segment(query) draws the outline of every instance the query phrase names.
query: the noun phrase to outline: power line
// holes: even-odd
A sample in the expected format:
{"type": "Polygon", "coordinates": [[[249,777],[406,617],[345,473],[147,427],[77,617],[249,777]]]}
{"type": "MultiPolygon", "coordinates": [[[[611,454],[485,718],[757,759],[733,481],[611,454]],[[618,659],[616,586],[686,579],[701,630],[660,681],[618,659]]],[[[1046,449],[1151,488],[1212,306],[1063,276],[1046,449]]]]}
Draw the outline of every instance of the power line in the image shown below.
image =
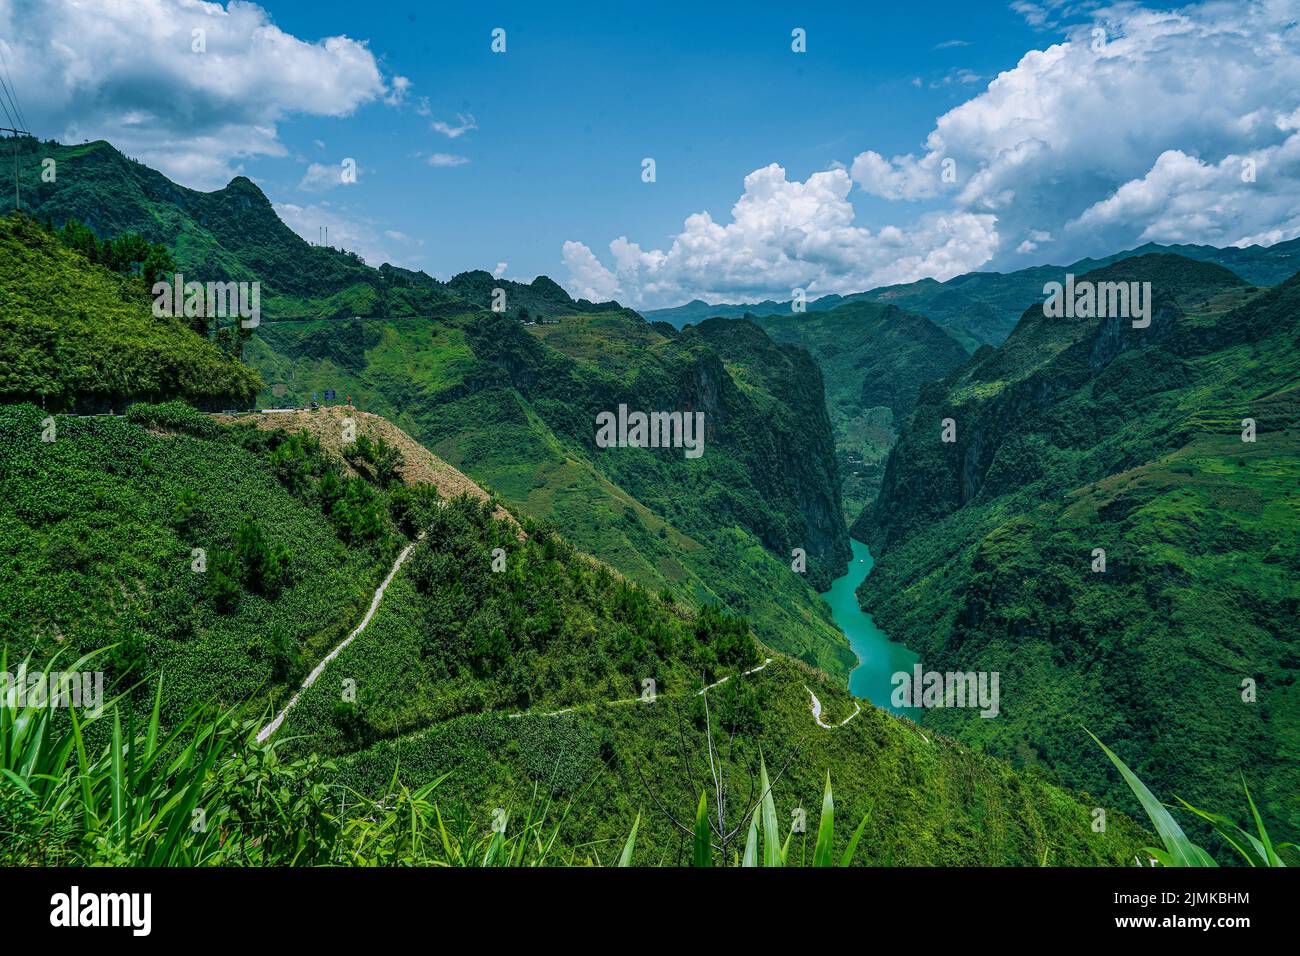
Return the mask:
{"type": "MultiPolygon", "coordinates": [[[[12,115],[9,108],[6,104],[4,97],[0,97],[0,109],[3,109],[7,120],[14,126],[18,126],[21,122],[12,115]]],[[[4,82],[3,77],[0,77],[0,87],[7,97],[8,91],[8,87],[4,82]]]]}
{"type": "Polygon", "coordinates": [[[4,72],[8,79],[8,88],[7,92],[10,98],[19,122],[23,126],[29,125],[26,120],[24,112],[21,109],[17,96],[16,84],[14,83],[3,52],[3,47],[0,47],[0,66],[3,66],[4,72]]]}

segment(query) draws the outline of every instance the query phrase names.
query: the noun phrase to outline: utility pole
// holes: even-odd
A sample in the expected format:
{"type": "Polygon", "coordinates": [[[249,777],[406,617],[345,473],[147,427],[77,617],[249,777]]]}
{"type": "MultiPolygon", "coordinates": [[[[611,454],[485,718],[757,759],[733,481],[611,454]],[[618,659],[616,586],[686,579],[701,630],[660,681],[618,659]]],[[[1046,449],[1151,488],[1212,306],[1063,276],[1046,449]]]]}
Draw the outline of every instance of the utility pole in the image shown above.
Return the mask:
{"type": "Polygon", "coordinates": [[[12,134],[14,143],[14,174],[15,196],[15,211],[20,210],[19,162],[18,141],[19,135],[33,135],[29,132],[12,128],[0,128],[0,132],[8,132],[12,134]]]}

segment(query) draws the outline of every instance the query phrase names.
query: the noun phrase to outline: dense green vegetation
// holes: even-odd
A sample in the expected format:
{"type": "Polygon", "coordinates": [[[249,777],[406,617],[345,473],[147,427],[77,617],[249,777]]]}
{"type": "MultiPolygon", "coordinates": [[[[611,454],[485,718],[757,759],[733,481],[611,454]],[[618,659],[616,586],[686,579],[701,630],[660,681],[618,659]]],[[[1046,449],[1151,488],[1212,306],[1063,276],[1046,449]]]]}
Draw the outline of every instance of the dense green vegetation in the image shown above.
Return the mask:
{"type": "Polygon", "coordinates": [[[941,283],[930,279],[873,290],[861,296],[867,300],[893,304],[924,314],[946,329],[972,349],[981,344],[1000,345],[1014,329],[1026,304],[1042,297],[1044,283],[1062,280],[1066,272],[1079,276],[1140,256],[1173,254],[1184,258],[1224,267],[1254,285],[1274,285],[1287,279],[1297,271],[1300,239],[1263,246],[1217,248],[1199,245],[1163,245],[1148,243],[1134,249],[1095,259],[1088,258],[1063,266],[1049,265],[1035,266],[1008,273],[969,273],[941,283]]]}
{"type": "MultiPolygon", "coordinates": [[[[721,816],[703,792],[693,818],[689,806],[680,820],[665,803],[688,778],[660,775],[653,812],[632,814],[627,830],[608,839],[585,839],[593,823],[620,818],[626,802],[598,804],[622,765],[616,747],[580,753],[592,735],[569,718],[465,718],[340,765],[315,756],[286,760],[278,743],[256,744],[244,709],[193,704],[170,730],[163,719],[164,684],[158,683],[139,722],[118,697],[86,716],[31,702],[0,701],[0,865],[440,865],[444,866],[639,865],[673,863],[775,866],[894,863],[896,850],[908,859],[1038,863],[1121,862],[1147,837],[1120,814],[1101,832],[1092,832],[1086,806],[1037,782],[1020,783],[996,763],[966,756],[941,759],[919,750],[866,758],[887,774],[916,761],[924,772],[890,780],[894,790],[878,791],[860,817],[850,816],[864,795],[833,797],[829,773],[809,800],[791,783],[800,761],[787,757],[769,773],[763,754],[746,768],[733,738],[725,748],[714,738],[736,722],[738,710],[727,702],[692,721],[672,715],[683,746],[702,737],[719,763],[721,816]],[[454,773],[392,762],[402,745],[415,759],[458,760],[454,773]],[[939,830],[942,841],[918,845],[909,827],[919,823],[939,830]],[[388,779],[359,778],[360,791],[346,780],[378,765],[391,770],[388,779]],[[671,818],[687,835],[655,845],[671,818]],[[748,794],[729,789],[738,770],[752,777],[748,794]],[[485,772],[491,780],[477,790],[454,786],[485,772]],[[901,813],[881,812],[896,805],[900,783],[909,789],[901,813]],[[991,858],[977,851],[981,837],[994,849],[991,858]],[[457,747],[452,754],[438,748],[439,738],[457,747]],[[855,830],[835,823],[860,819],[855,830]],[[962,810],[943,812],[956,799],[962,810]]],[[[46,678],[51,671],[0,656],[0,666],[46,678]]],[[[97,666],[93,655],[64,664],[73,671],[97,666]]],[[[925,741],[931,751],[952,748],[950,742],[925,741]]],[[[664,710],[666,699],[639,708],[664,710]]]]}
{"type": "Polygon", "coordinates": [[[853,862],[873,865],[1126,864],[1155,842],[1124,814],[1140,805],[1177,863],[1177,833],[1119,758],[1092,749],[1080,722],[1119,743],[1143,776],[1252,862],[1278,859],[1262,822],[1256,838],[1195,806],[1235,807],[1239,792],[1222,768],[1242,767],[1274,833],[1295,833],[1295,692],[1297,312],[1300,278],[1261,294],[1224,270],[1167,256],[1111,266],[1111,276],[1157,282],[1157,320],[1140,336],[1112,323],[1047,324],[1032,309],[1002,349],[981,348],[967,363],[936,325],[890,308],[852,303],[795,332],[784,321],[710,320],[681,331],[612,305],[575,302],[544,277],[524,286],[469,272],[447,283],[302,244],[246,179],[210,195],[182,190],[101,143],[60,149],[60,186],[36,194],[60,234],[14,219],[0,233],[15,268],[0,283],[8,314],[0,429],[0,597],[7,614],[2,666],[103,668],[115,697],[101,716],[0,700],[0,862],[144,864],[444,864],[853,862]],[[847,559],[835,441],[857,442],[877,409],[896,423],[915,404],[873,507],[858,524],[885,556],[863,595],[892,634],[924,652],[927,665],[1001,670],[1001,717],[929,711],[926,729],[853,700],[840,685],[852,658],[815,592],[847,559]],[[422,450],[394,430],[333,442],[334,412],[301,412],[313,433],[223,424],[195,408],[248,400],[261,384],[250,371],[182,323],[152,318],[142,291],[163,239],[179,267],[267,282],[280,314],[384,316],[370,321],[315,320],[264,325],[248,348],[279,405],[331,387],[390,417],[501,497],[444,499],[405,470],[422,450]],[[593,416],[618,407],[704,410],[707,453],[594,447],[593,416]],[[371,620],[303,693],[268,746],[252,735],[361,620],[400,549],[411,548],[371,620]],[[131,404],[124,417],[82,418],[49,412],[131,404]],[[956,447],[937,443],[937,419],[957,418],[956,447]],[[1257,419],[1259,441],[1240,443],[1238,421],[1257,419]],[[507,289],[506,314],[485,310],[495,287],[507,289]],[[806,577],[789,568],[795,547],[811,555],[806,577]],[[1088,570],[1096,546],[1108,548],[1107,572],[1088,570]],[[1259,700],[1241,703],[1242,678],[1256,681],[1259,700]]]}
{"type": "Polygon", "coordinates": [[[411,560],[394,582],[362,640],[351,643],[331,665],[329,675],[304,694],[281,730],[314,752],[335,755],[466,713],[563,708],[587,702],[638,697],[649,680],[661,692],[682,690],[760,662],[747,623],[707,607],[697,615],[663,601],[578,554],[572,546],[530,521],[527,540],[520,542],[511,526],[492,517],[492,504],[460,499],[431,513],[411,560]],[[342,680],[351,680],[351,700],[342,697],[342,680]]]}
{"type": "Polygon", "coordinates": [[[101,240],[91,230],[75,220],[67,220],[60,229],[54,230],[51,222],[47,227],[64,245],[79,253],[92,263],[102,265],[111,271],[140,277],[144,290],[150,290],[156,281],[166,278],[168,282],[176,267],[165,245],[150,242],[133,233],[101,240]]]}
{"type": "Polygon", "coordinates": [[[854,302],[830,310],[752,319],[773,339],[807,348],[821,369],[825,383],[826,403],[835,437],[837,459],[843,482],[842,500],[845,519],[851,523],[878,491],[886,456],[923,383],[942,378],[965,361],[967,354],[959,343],[927,318],[892,307],[865,302],[854,302]]]}
{"type": "Polygon", "coordinates": [[[244,701],[264,693],[275,699],[304,675],[308,666],[348,632],[384,570],[399,538],[382,510],[358,504],[380,493],[358,490],[361,479],[339,480],[322,462],[315,465],[325,477],[296,488],[282,477],[288,436],[222,428],[186,406],[134,406],[128,418],[55,418],[56,440],[42,442],[42,411],[29,405],[0,406],[0,575],[6,618],[6,643],[14,654],[82,653],[111,646],[103,668],[114,682],[162,669],[168,675],[167,715],[191,700],[244,701]]]}
{"type": "Polygon", "coordinates": [[[880,499],[862,524],[879,562],[859,593],[864,605],[893,637],[921,652],[926,668],[1000,671],[1003,703],[1000,718],[987,721],[955,709],[927,712],[928,725],[1027,766],[1050,767],[1065,784],[1121,798],[1124,791],[1099,753],[1078,747],[1076,728],[1081,721],[1105,740],[1122,741],[1134,770],[1156,790],[1209,806],[1233,806],[1240,786],[1223,768],[1244,768],[1263,815],[1290,837],[1300,830],[1296,625],[1300,572],[1300,433],[1295,426],[1300,406],[1300,277],[1261,292],[1219,267],[1161,254],[1120,262],[1089,278],[1151,281],[1157,306],[1150,328],[1133,330],[1127,320],[1049,319],[1034,305],[1001,349],[983,349],[941,385],[926,389],[889,460],[880,499]],[[940,441],[944,418],[955,421],[956,442],[940,441]],[[1244,419],[1255,421],[1255,441],[1243,441],[1244,419]]]}
{"type": "Polygon", "coordinates": [[[180,319],[155,317],[142,278],[96,266],[31,220],[11,216],[0,221],[0,258],[6,265],[0,276],[0,400],[41,402],[50,410],[100,411],[122,407],[133,399],[160,400],[179,396],[203,407],[248,406],[261,385],[257,375],[196,334],[180,319]]]}
{"type": "Polygon", "coordinates": [[[193,280],[260,280],[265,321],[251,342],[227,343],[269,376],[262,404],[305,403],[329,387],[389,417],[525,514],[551,519],[568,538],[648,587],[669,590],[692,604],[715,603],[751,618],[763,639],[834,672],[847,673],[854,657],[815,593],[841,571],[849,553],[838,504],[838,479],[815,366],[756,341],[749,354],[720,360],[698,333],[680,344],[614,304],[575,301],[546,276],[525,285],[470,271],[443,284],[422,273],[385,266],[376,270],[339,251],[309,245],[284,225],[259,189],[241,176],[213,194],[184,189],[100,141],[80,146],[28,145],[59,163],[55,183],[30,182],[32,209],[57,225],[77,220],[104,238],[129,232],[167,244],[178,268],[193,280]],[[621,402],[647,410],[705,406],[710,417],[709,452],[696,462],[632,449],[594,454],[594,415],[621,402]],[[521,324],[561,316],[591,318],[588,354],[566,358],[560,349],[539,348],[535,337],[555,333],[557,326],[521,324]],[[383,316],[384,322],[274,322],[283,316],[383,316]],[[638,326],[662,344],[630,353],[616,342],[638,326]],[[806,575],[791,571],[792,550],[798,546],[809,555],[806,575]],[[636,357],[636,367],[613,368],[604,363],[615,352],[636,357]],[[504,314],[488,313],[497,288],[505,292],[504,314]]]}
{"type": "MultiPolygon", "coordinates": [[[[663,694],[653,703],[624,701],[553,716],[464,716],[412,735],[379,744],[338,761],[338,784],[370,797],[393,792],[393,781],[409,787],[447,771],[440,793],[485,821],[495,807],[516,804],[539,783],[562,802],[573,798],[564,840],[616,853],[639,814],[636,863],[689,865],[694,841],[677,824],[693,825],[701,788],[710,780],[707,726],[731,792],[725,817],[736,832],[718,863],[743,850],[746,834],[744,815],[759,794],[760,759],[771,769],[777,817],[787,833],[799,807],[807,812],[807,832],[792,839],[792,859],[810,862],[827,770],[834,781],[836,816],[853,825],[835,828],[835,858],[842,854],[864,814],[872,813],[854,858],[857,865],[1094,865],[1129,863],[1145,837],[1121,812],[1110,813],[1106,833],[1092,832],[1092,802],[1054,787],[907,722],[868,706],[846,724],[827,731],[813,723],[808,687],[816,692],[834,723],[854,714],[854,700],[820,674],[780,656],[760,671],[714,688],[705,696],[663,694]]],[[[710,788],[709,811],[716,815],[717,798],[710,788]]],[[[1091,746],[1080,731],[1080,747],[1091,746]]]]}
{"type": "MultiPolygon", "coordinates": [[[[113,687],[162,671],[161,696],[140,688],[84,733],[85,753],[68,738],[26,738],[56,750],[34,765],[51,771],[29,792],[3,785],[11,862],[276,863],[481,860],[496,807],[553,825],[565,820],[552,862],[614,859],[640,813],[635,863],[677,860],[675,829],[658,803],[688,816],[698,796],[673,741],[688,740],[687,762],[698,761],[704,726],[734,739],[724,758],[740,780],[766,752],[783,820],[796,805],[814,812],[830,768],[843,818],[856,819],[876,804],[857,862],[1122,862],[1144,838],[1121,822],[1104,838],[1089,832],[1087,800],[1078,800],[870,708],[832,732],[813,723],[806,686],[814,688],[835,721],[853,714],[850,698],[823,675],[780,658],[710,690],[707,725],[699,685],[757,665],[756,648],[744,624],[707,609],[694,615],[611,575],[538,526],[525,542],[467,498],[439,507],[434,496],[407,503],[410,530],[427,532],[366,632],[332,662],[279,735],[301,760],[249,747],[242,717],[195,718],[195,702],[278,699],[356,621],[394,546],[391,533],[370,545],[341,544],[352,525],[335,485],[369,481],[339,478],[305,437],[221,426],[181,405],[133,407],[131,419],[64,419],[58,442],[37,441],[38,410],[17,405],[4,411],[5,503],[6,604],[17,610],[11,660],[119,642],[103,658],[113,687]],[[193,573],[190,540],[214,541],[213,552],[237,554],[238,599],[223,608],[211,576],[193,573]],[[392,841],[393,812],[426,820],[421,843],[392,841]],[[435,805],[453,825],[458,852],[444,849],[433,826],[435,805]],[[192,836],[176,823],[200,805],[213,825],[192,836]],[[172,732],[192,757],[163,771],[172,732]],[[140,748],[135,758],[112,760],[114,735],[140,748]],[[113,788],[133,794],[125,820],[111,810],[113,788]],[[287,552],[289,579],[264,586],[268,574],[287,552]],[[320,752],[346,755],[336,771],[314,762],[320,752]],[[646,675],[656,679],[656,702],[639,703],[646,675]],[[505,571],[492,572],[493,546],[505,551],[505,571]],[[653,797],[636,767],[655,768],[653,797]],[[345,678],[356,682],[354,701],[340,693],[345,678]],[[556,805],[544,819],[535,801],[556,805]]],[[[796,839],[791,863],[813,852],[796,839]]],[[[852,833],[845,827],[836,838],[838,856],[852,833]]]]}
{"type": "Polygon", "coordinates": [[[774,344],[751,324],[727,322],[675,334],[623,311],[564,316],[557,324],[526,327],[512,318],[474,310],[460,316],[429,320],[282,323],[261,328],[247,354],[269,384],[284,386],[284,394],[263,393],[265,402],[304,404],[327,387],[392,420],[445,459],[496,493],[515,512],[549,520],[572,542],[652,590],[667,590],[690,605],[716,603],[748,618],[763,641],[835,673],[846,674],[854,659],[815,591],[843,569],[848,544],[837,501],[837,477],[819,372],[805,352],[774,344]],[[694,408],[706,412],[706,451],[689,461],[680,449],[595,448],[595,416],[622,403],[643,410],[694,408]],[[791,551],[800,546],[809,556],[807,576],[791,571],[791,551]]]}
{"type": "MultiPolygon", "coordinates": [[[[1201,867],[1217,865],[1212,854],[1189,839],[1167,807],[1159,801],[1121,759],[1101,742],[1097,741],[1139,801],[1163,843],[1165,848],[1143,848],[1151,860],[1167,867],[1201,867]]],[[[1254,833],[1240,827],[1226,814],[1200,809],[1181,799],[1182,808],[1209,824],[1212,830],[1251,867],[1284,867],[1283,853],[1293,856],[1299,848],[1292,842],[1275,843],[1271,838],[1251,795],[1249,787],[1243,780],[1242,787],[1246,805],[1250,812],[1249,826],[1254,825],[1254,833]]]]}

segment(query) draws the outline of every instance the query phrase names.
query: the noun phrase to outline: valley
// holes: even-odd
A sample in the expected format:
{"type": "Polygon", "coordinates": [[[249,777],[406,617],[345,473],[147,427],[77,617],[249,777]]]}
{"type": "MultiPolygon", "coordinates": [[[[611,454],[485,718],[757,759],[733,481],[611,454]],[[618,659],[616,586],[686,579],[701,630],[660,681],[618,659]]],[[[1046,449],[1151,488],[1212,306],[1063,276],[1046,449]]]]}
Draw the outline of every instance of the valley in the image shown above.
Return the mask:
{"type": "MultiPolygon", "coordinates": [[[[240,280],[265,275],[264,320],[251,328],[151,312],[139,263],[83,230],[12,217],[0,224],[7,269],[0,287],[0,439],[9,658],[102,655],[119,719],[184,729],[197,700],[240,710],[264,750],[325,815],[368,807],[369,819],[432,789],[467,822],[536,799],[565,802],[564,836],[554,844],[569,862],[611,860],[632,828],[640,862],[683,865],[689,848],[680,831],[698,798],[695,775],[711,762],[738,783],[780,766],[771,794],[783,809],[815,805],[829,770],[843,814],[873,821],[851,850],[875,865],[1121,864],[1152,840],[1124,813],[1139,807],[1085,732],[1118,742],[1151,786],[1198,804],[1232,805],[1236,784],[1195,756],[1208,751],[1263,776],[1250,782],[1267,818],[1293,833],[1295,547],[1296,279],[1256,287],[1206,254],[1116,257],[1078,279],[1143,289],[1143,323],[1107,313],[1052,317],[1035,292],[997,347],[935,316],[932,298],[852,296],[801,315],[700,316],[678,327],[618,305],[575,299],[544,276],[525,285],[467,272],[448,280],[340,259],[289,234],[251,181],[193,196],[130,168],[138,192],[115,190],[110,221],[141,226],[158,214],[205,239],[166,246],[176,265],[240,280]],[[900,706],[894,690],[914,670],[969,677],[980,704],[900,706]],[[201,233],[208,208],[235,190],[244,228],[201,233]],[[291,262],[342,270],[304,295],[291,262]],[[1114,810],[1104,834],[1088,825],[1098,800],[1114,810]]],[[[45,210],[85,209],[101,166],[120,176],[123,157],[103,143],[59,154],[85,171],[72,190],[41,193],[45,210]]],[[[991,303],[1023,295],[1027,277],[970,280],[991,303]]],[[[243,818],[228,817],[240,854],[271,853],[243,818]]],[[[741,849],[721,830],[713,849],[723,861],[741,849]]],[[[110,729],[98,722],[84,736],[104,746],[110,729]]]]}

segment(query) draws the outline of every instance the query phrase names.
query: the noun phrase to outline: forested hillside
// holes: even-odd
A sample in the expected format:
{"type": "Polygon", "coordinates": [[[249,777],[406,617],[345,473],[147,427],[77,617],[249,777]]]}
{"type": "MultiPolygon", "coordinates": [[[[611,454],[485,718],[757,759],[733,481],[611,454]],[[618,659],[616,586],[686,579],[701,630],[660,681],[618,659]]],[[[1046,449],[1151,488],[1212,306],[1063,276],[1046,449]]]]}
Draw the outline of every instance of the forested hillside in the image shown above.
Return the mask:
{"type": "Polygon", "coordinates": [[[731,327],[675,333],[650,326],[632,312],[564,316],[555,324],[526,326],[514,319],[482,310],[443,319],[337,323],[285,323],[264,329],[247,353],[268,383],[284,385],[284,396],[265,393],[266,401],[303,403],[328,388],[392,419],[441,456],[496,492],[514,510],[551,521],[565,536],[647,587],[665,589],[690,604],[717,603],[750,618],[762,640],[833,673],[846,674],[854,659],[814,589],[842,571],[848,555],[831,434],[817,368],[802,351],[778,347],[750,325],[748,336],[729,334],[731,327]],[[641,410],[699,409],[705,416],[705,452],[688,460],[682,449],[596,448],[595,417],[622,405],[641,410]],[[791,570],[795,547],[808,555],[807,574],[791,570]]]}
{"type": "Polygon", "coordinates": [[[51,410],[106,410],[136,399],[158,400],[182,397],[202,407],[217,408],[250,404],[261,385],[257,375],[190,329],[182,319],[154,317],[146,288],[138,277],[118,274],[90,263],[33,222],[11,216],[0,220],[0,260],[5,264],[0,290],[0,400],[36,402],[51,410]]]}
{"type": "MultiPolygon", "coordinates": [[[[28,761],[6,768],[0,798],[9,825],[0,850],[4,863],[229,863],[446,862],[452,837],[397,846],[383,838],[384,819],[402,805],[432,828],[425,796],[434,787],[458,845],[473,844],[502,810],[541,801],[567,807],[551,844],[555,861],[612,861],[630,830],[632,863],[683,862],[674,819],[690,819],[710,736],[731,741],[717,756],[737,784],[724,815],[741,821],[750,808],[739,788],[767,761],[775,779],[769,798],[784,817],[819,806],[829,771],[844,820],[865,815],[854,863],[1124,863],[1149,839],[1119,812],[1105,833],[1093,832],[1090,802],[850,699],[836,680],[762,646],[743,618],[646,591],[530,519],[521,524],[459,472],[377,417],[343,407],[276,415],[210,415],[180,401],[153,404],[136,397],[124,416],[54,415],[24,402],[0,407],[0,596],[9,615],[3,656],[28,668],[67,665],[92,652],[108,683],[108,706],[73,723],[67,713],[4,703],[0,725],[8,741],[38,726],[28,761]],[[254,743],[253,731],[288,703],[284,722],[268,745],[254,743]],[[131,814],[95,810],[110,781],[131,814]],[[291,702],[291,692],[320,661],[310,688],[291,702]],[[208,816],[204,828],[190,823],[196,805],[208,816]]],[[[808,356],[773,345],[755,328],[717,325],[684,342],[662,342],[664,369],[680,350],[741,376],[751,412],[720,378],[717,408],[770,417],[778,413],[758,382],[813,383],[808,356]]],[[[118,333],[110,324],[77,325],[46,314],[58,350],[65,336],[88,336],[93,352],[118,333]]],[[[101,266],[55,251],[72,280],[106,282],[101,266]]],[[[570,327],[566,350],[533,351],[533,359],[571,362],[588,335],[570,327]]],[[[24,225],[12,239],[46,250],[45,231],[24,225]]],[[[859,841],[842,825],[833,836],[837,856],[859,841]]],[[[808,861],[806,829],[786,861],[808,861]]],[[[248,374],[227,360],[224,388],[248,374]]],[[[741,847],[734,839],[717,859],[735,863],[741,847]]]]}
{"type": "Polygon", "coordinates": [[[886,466],[882,492],[861,525],[880,561],[859,596],[890,634],[920,652],[929,667],[1000,670],[1004,710],[998,720],[981,720],[952,709],[927,713],[927,724],[1025,766],[1052,767],[1068,784],[1117,796],[1119,785],[1101,754],[1074,746],[1074,729],[1082,723],[1104,738],[1128,741],[1133,769],[1157,792],[1174,793],[1197,804],[1229,805],[1244,771],[1266,817],[1300,830],[1294,796],[1298,785],[1297,610],[1300,606],[1300,453],[1300,276],[1260,291],[1221,267],[1163,253],[1125,260],[1086,276],[1088,280],[1150,281],[1155,296],[1151,326],[1134,329],[1129,319],[1051,319],[1034,303],[1003,346],[983,349],[941,384],[925,389],[886,466]]]}
{"type": "Polygon", "coordinates": [[[725,364],[699,332],[680,338],[616,305],[574,300],[544,275],[527,284],[495,279],[484,271],[462,273],[446,283],[389,265],[376,270],[339,251],[307,244],[283,224],[260,189],[242,177],[212,194],[187,190],[99,141],[78,147],[57,147],[58,182],[34,185],[34,207],[55,225],[75,220],[101,235],[135,234],[166,243],[186,279],[213,281],[228,278],[262,282],[263,324],[243,345],[252,365],[265,374],[262,404],[306,403],[329,388],[393,419],[525,514],[553,520],[562,532],[649,588],[668,589],[692,604],[716,603],[750,617],[764,639],[834,673],[845,675],[855,660],[816,592],[842,571],[849,554],[840,508],[840,482],[816,366],[765,341],[725,364]],[[707,424],[705,456],[686,462],[680,452],[594,448],[595,415],[624,403],[641,411],[704,410],[707,424]],[[581,324],[586,341],[573,356],[550,346],[560,317],[581,324]],[[806,572],[791,570],[796,547],[807,554],[806,572]],[[320,322],[275,320],[285,316],[324,316],[320,322]],[[609,364],[617,353],[632,359],[623,366],[609,364]],[[629,352],[624,337],[645,346],[629,352]]]}

